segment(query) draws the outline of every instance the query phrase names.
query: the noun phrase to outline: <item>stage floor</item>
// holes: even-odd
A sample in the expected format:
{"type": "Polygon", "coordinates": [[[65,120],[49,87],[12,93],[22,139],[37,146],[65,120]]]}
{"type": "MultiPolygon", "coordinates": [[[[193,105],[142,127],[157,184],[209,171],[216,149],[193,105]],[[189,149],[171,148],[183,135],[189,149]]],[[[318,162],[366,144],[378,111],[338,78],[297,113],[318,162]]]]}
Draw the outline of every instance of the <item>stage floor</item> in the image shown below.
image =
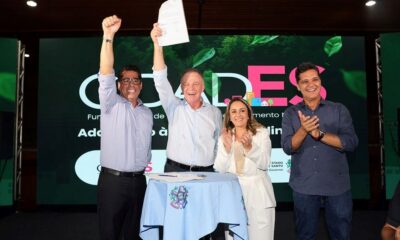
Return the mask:
{"type": "MultiPolygon", "coordinates": [[[[11,212],[0,215],[0,239],[5,240],[66,240],[99,240],[96,212],[91,210],[87,212],[44,210],[39,211],[18,213],[11,212]]],[[[354,211],[353,218],[352,239],[375,240],[380,238],[380,229],[384,223],[386,215],[386,211],[354,211]]],[[[295,238],[293,216],[293,211],[277,211],[276,215],[275,234],[275,239],[290,240],[295,238]]],[[[322,215],[321,217],[319,231],[317,237],[318,240],[329,240],[325,226],[322,215]]]]}

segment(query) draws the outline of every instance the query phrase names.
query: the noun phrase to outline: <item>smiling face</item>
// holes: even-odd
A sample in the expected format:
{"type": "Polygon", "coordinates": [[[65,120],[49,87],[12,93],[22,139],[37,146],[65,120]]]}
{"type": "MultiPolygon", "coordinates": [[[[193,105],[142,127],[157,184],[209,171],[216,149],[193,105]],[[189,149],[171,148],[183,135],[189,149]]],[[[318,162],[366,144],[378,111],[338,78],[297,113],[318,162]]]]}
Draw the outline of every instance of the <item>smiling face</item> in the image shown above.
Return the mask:
{"type": "Polygon", "coordinates": [[[201,96],[201,95],[204,90],[204,82],[202,76],[198,73],[194,71],[189,72],[185,73],[182,79],[181,85],[185,99],[192,108],[196,109],[200,107],[202,103],[201,96]]]}
{"type": "Polygon", "coordinates": [[[307,102],[317,101],[321,99],[320,98],[321,80],[317,71],[313,69],[311,69],[306,71],[299,74],[299,79],[297,83],[297,88],[302,94],[304,101],[307,102]]]}
{"type": "Polygon", "coordinates": [[[243,102],[239,101],[235,101],[230,105],[229,112],[229,118],[235,128],[246,128],[249,120],[249,111],[247,107],[243,102]]]}
{"type": "Polygon", "coordinates": [[[129,70],[124,70],[121,75],[121,79],[118,83],[118,88],[120,92],[120,94],[133,104],[136,105],[137,100],[142,88],[142,81],[137,81],[138,78],[139,80],[139,76],[138,72],[129,70]],[[124,80],[127,79],[129,80],[124,80]]]}

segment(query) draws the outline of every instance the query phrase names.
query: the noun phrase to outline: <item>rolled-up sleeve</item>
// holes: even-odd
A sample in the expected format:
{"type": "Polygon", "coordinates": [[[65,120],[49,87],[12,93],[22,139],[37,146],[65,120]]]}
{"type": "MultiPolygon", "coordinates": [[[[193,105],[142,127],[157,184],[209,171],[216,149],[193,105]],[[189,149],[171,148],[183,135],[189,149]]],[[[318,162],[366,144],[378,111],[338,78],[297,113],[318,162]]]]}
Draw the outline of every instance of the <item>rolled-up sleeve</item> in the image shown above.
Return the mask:
{"type": "Polygon", "coordinates": [[[163,69],[158,71],[153,71],[153,74],[155,87],[159,95],[160,100],[164,110],[166,112],[168,119],[172,119],[173,118],[173,114],[177,105],[179,105],[179,100],[175,95],[173,91],[172,87],[167,77],[167,67],[163,69]]]}
{"type": "Polygon", "coordinates": [[[339,107],[340,119],[338,136],[341,142],[342,146],[342,151],[346,151],[351,152],[355,150],[358,145],[358,138],[355,132],[355,131],[350,113],[347,108],[343,105],[342,104],[338,104],[339,107]]]}
{"type": "Polygon", "coordinates": [[[115,79],[116,81],[115,74],[113,73],[111,74],[104,75],[100,74],[98,75],[99,87],[98,89],[100,106],[102,112],[106,113],[110,110],[112,106],[114,106],[117,101],[117,93],[115,79]]]}

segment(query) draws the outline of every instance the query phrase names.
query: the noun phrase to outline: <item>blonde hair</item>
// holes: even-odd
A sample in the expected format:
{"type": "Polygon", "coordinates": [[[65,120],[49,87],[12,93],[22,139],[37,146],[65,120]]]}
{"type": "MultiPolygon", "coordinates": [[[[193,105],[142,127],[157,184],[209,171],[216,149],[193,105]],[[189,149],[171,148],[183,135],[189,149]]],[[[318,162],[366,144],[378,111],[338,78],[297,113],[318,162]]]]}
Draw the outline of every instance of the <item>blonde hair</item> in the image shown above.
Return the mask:
{"type": "Polygon", "coordinates": [[[181,87],[183,88],[183,86],[185,83],[187,79],[187,75],[190,73],[197,73],[201,78],[203,84],[204,86],[204,78],[202,72],[197,69],[193,68],[189,68],[184,71],[180,80],[181,87]]]}
{"type": "Polygon", "coordinates": [[[258,128],[265,127],[261,124],[254,118],[252,109],[248,102],[244,100],[241,98],[233,98],[229,103],[225,112],[224,117],[224,123],[223,121],[224,126],[227,130],[231,130],[235,127],[230,119],[230,111],[232,103],[236,102],[240,102],[244,104],[245,105],[248,112],[248,117],[249,119],[246,126],[246,129],[252,132],[253,135],[255,135],[257,131],[258,128]]]}

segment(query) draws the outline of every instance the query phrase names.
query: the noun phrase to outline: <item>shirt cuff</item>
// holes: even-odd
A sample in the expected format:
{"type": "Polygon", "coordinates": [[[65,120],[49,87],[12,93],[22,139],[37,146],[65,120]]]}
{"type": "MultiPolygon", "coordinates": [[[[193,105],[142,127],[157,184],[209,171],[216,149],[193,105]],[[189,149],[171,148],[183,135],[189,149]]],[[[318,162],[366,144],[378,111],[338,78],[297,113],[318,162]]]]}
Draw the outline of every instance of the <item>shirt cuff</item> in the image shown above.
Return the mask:
{"type": "Polygon", "coordinates": [[[115,72],[114,72],[110,74],[104,74],[106,75],[98,73],[98,81],[101,83],[109,85],[114,84],[115,84],[116,79],[115,74],[115,72]]]}
{"type": "Polygon", "coordinates": [[[165,69],[158,70],[154,70],[154,66],[152,67],[154,79],[155,78],[157,77],[158,79],[159,77],[165,75],[166,77],[167,73],[167,67],[163,68],[165,69]]]}

